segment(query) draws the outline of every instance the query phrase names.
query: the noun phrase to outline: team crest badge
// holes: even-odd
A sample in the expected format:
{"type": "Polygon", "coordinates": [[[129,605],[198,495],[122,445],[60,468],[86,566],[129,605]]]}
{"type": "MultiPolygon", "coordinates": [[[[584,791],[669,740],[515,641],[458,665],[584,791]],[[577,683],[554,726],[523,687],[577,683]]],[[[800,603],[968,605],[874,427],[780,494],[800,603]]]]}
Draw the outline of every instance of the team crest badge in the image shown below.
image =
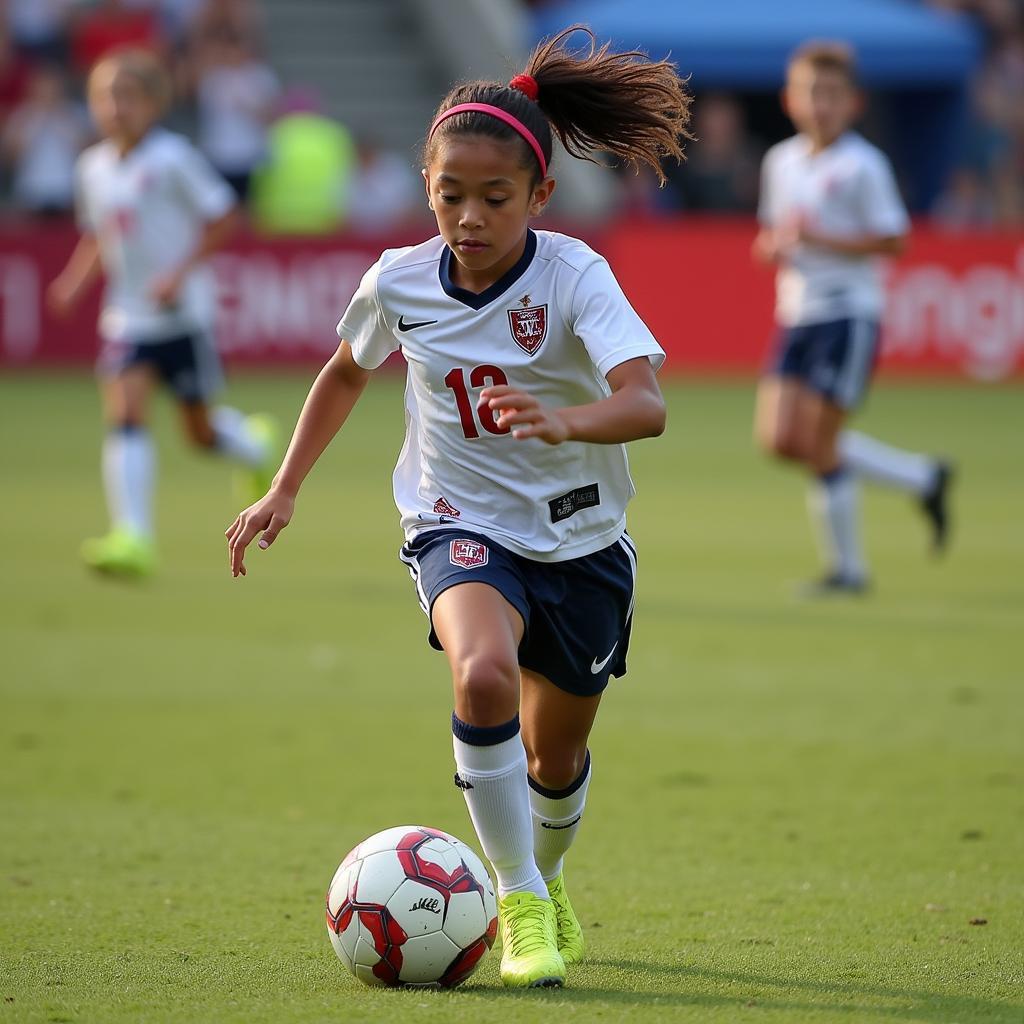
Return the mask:
{"type": "Polygon", "coordinates": [[[461,538],[450,541],[450,562],[454,565],[469,569],[485,566],[488,561],[488,550],[487,546],[475,540],[461,538]]]}
{"type": "Polygon", "coordinates": [[[543,305],[507,310],[512,336],[517,345],[532,357],[541,346],[546,336],[547,318],[547,304],[543,305]]]}

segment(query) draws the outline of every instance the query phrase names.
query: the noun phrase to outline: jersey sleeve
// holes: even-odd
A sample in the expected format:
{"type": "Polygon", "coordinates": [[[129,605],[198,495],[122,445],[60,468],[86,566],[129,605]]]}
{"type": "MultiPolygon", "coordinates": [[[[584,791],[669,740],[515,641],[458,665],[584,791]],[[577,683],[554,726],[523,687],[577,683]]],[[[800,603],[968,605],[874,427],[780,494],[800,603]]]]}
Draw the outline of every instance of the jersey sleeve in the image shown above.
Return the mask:
{"type": "Polygon", "coordinates": [[[886,158],[879,153],[878,158],[865,162],[860,179],[860,205],[866,231],[871,234],[886,237],[901,236],[909,230],[909,218],[899,192],[891,166],[886,158]]]}
{"type": "Polygon", "coordinates": [[[400,346],[393,332],[387,326],[379,300],[377,287],[380,265],[379,261],[367,270],[336,328],[339,338],[348,341],[351,346],[354,360],[361,367],[368,370],[376,369],[400,346]]]}
{"type": "Polygon", "coordinates": [[[630,359],[645,356],[649,358],[654,369],[658,370],[664,361],[666,355],[646,325],[632,307],[620,287],[606,260],[600,258],[583,271],[577,284],[572,303],[570,323],[574,333],[581,340],[597,370],[605,376],[616,366],[630,359]]]}
{"type": "Polygon", "coordinates": [[[216,220],[228,213],[235,204],[235,196],[230,186],[198,151],[190,146],[182,146],[173,165],[175,182],[187,205],[204,221],[216,220]]]}

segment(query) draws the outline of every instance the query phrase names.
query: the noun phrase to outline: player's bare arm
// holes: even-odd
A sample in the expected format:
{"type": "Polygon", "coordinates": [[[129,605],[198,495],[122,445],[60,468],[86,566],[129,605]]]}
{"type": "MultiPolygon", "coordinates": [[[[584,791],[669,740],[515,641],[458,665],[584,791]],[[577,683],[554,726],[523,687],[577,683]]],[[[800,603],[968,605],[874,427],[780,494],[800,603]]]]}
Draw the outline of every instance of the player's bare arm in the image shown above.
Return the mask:
{"type": "Polygon", "coordinates": [[[798,237],[800,243],[826,249],[839,254],[851,257],[887,256],[895,257],[900,255],[906,250],[908,235],[866,235],[854,238],[833,237],[815,231],[807,227],[801,227],[798,237]]]}
{"type": "Polygon", "coordinates": [[[778,261],[780,253],[775,230],[765,226],[756,235],[751,248],[752,256],[756,263],[767,264],[772,264],[778,261]]]}
{"type": "Polygon", "coordinates": [[[281,466],[267,495],[239,514],[225,533],[228,543],[232,576],[246,575],[244,556],[246,548],[258,534],[262,533],[259,543],[260,548],[267,549],[292,518],[295,500],[302,483],[322,453],[347,419],[371,375],[354,361],[348,341],[342,341],[335,353],[319,373],[306,399],[281,466]]]}
{"type": "Polygon", "coordinates": [[[173,305],[188,274],[225,245],[240,225],[240,215],[236,206],[222,216],[206,222],[193,252],[181,264],[154,280],[151,289],[152,298],[163,306],[173,305]]]}
{"type": "Polygon", "coordinates": [[[65,317],[71,314],[84,296],[98,280],[102,273],[99,247],[96,237],[91,233],[85,233],[80,238],[65,268],[50,285],[47,292],[47,303],[51,312],[58,317],[65,317]]]}
{"type": "Polygon", "coordinates": [[[666,419],[665,405],[649,359],[641,357],[624,362],[610,371],[607,378],[613,392],[608,398],[585,405],[556,409],[543,405],[533,396],[507,385],[486,388],[481,393],[481,403],[486,402],[490,409],[499,413],[497,421],[499,427],[510,427],[514,438],[519,440],[536,437],[553,446],[570,440],[602,444],[619,444],[663,433],[666,419]]]}

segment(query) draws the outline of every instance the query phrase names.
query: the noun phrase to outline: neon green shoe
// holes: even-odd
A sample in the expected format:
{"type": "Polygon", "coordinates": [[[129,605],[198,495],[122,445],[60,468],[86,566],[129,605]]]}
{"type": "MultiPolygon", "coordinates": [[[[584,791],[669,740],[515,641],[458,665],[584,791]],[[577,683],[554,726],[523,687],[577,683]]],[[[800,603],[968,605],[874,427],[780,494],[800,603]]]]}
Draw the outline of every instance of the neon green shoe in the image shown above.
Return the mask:
{"type": "Polygon", "coordinates": [[[517,892],[498,899],[503,948],[500,970],[501,980],[506,987],[559,987],[565,982],[565,966],[557,947],[555,910],[552,902],[529,892],[517,892]]]}
{"type": "Polygon", "coordinates": [[[557,929],[557,943],[559,951],[566,965],[579,963],[583,958],[585,946],[582,929],[569,900],[564,883],[564,876],[561,872],[556,878],[546,883],[555,912],[557,929]]]}
{"type": "Polygon", "coordinates": [[[254,414],[246,417],[246,423],[249,429],[263,444],[265,452],[263,462],[257,467],[244,469],[238,472],[236,485],[240,498],[248,504],[252,504],[264,496],[269,490],[278,466],[280,454],[280,431],[277,421],[271,416],[264,414],[254,414]]]}
{"type": "Polygon", "coordinates": [[[123,528],[115,528],[105,536],[84,541],[81,548],[81,555],[86,564],[96,571],[114,576],[142,579],[153,575],[157,566],[155,546],[151,539],[123,528]]]}

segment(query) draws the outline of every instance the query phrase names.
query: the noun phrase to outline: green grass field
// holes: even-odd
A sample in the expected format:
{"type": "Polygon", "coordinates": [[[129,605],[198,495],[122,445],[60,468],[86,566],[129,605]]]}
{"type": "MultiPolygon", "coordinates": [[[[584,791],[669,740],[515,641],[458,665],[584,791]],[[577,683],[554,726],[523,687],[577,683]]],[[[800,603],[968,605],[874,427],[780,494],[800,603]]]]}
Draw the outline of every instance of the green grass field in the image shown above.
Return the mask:
{"type": "MultiPolygon", "coordinates": [[[[338,860],[360,838],[388,825],[418,821],[473,838],[462,799],[452,784],[446,663],[424,644],[425,623],[402,565],[389,476],[402,431],[400,384],[379,379],[305,488],[292,526],[270,552],[252,552],[248,579],[230,579],[221,533],[236,511],[224,465],[183,451],[167,407],[159,408],[161,576],[138,587],[89,578],[76,560],[79,540],[105,526],[98,474],[98,408],[85,375],[0,380],[2,539],[0,582],[0,1022],[550,1021],[1024,1022],[1024,392],[1007,388],[879,386],[862,426],[897,443],[943,449],[960,463],[955,546],[945,562],[926,558],[924,526],[905,498],[872,491],[865,505],[876,592],[862,601],[808,605],[793,598],[794,585],[817,570],[797,475],[757,459],[749,443],[750,386],[698,383],[671,387],[668,434],[632,449],[638,489],[630,526],[641,550],[641,588],[629,675],[610,688],[593,740],[595,776],[588,816],[567,872],[592,953],[564,991],[507,994],[498,985],[496,955],[457,993],[368,991],[346,975],[325,937],[322,896],[338,860]]],[[[307,379],[236,378],[232,401],[294,419],[307,379]]]]}

